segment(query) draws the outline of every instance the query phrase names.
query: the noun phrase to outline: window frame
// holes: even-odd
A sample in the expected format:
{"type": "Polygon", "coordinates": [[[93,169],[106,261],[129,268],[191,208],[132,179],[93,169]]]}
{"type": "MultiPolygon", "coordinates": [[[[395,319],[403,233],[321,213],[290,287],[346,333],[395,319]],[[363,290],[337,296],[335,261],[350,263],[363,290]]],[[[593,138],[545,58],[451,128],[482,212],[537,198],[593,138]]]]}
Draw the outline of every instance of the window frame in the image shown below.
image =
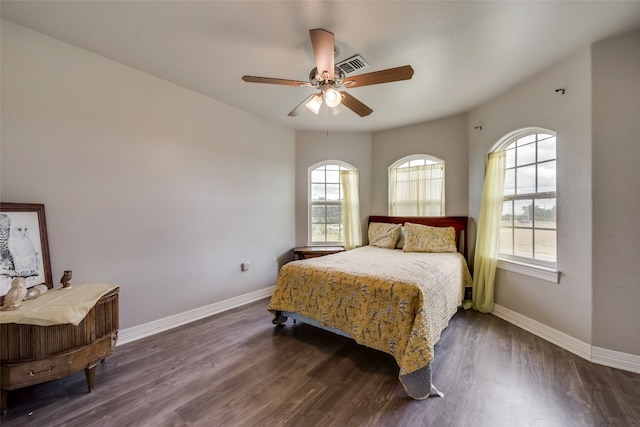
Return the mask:
{"type": "MultiPolygon", "coordinates": [[[[507,271],[511,271],[549,281],[558,283],[559,274],[558,267],[558,222],[557,209],[558,205],[557,174],[558,167],[557,158],[557,152],[558,136],[556,132],[549,129],[534,127],[530,127],[515,131],[505,136],[493,146],[490,152],[504,151],[511,145],[521,138],[535,134],[550,134],[556,141],[555,154],[553,159],[538,160],[538,150],[535,151],[535,162],[524,165],[525,166],[536,165],[535,180],[535,192],[518,194],[516,189],[513,194],[503,195],[503,201],[532,200],[534,205],[536,200],[554,198],[556,209],[555,236],[555,262],[535,258],[535,236],[532,242],[532,257],[528,257],[498,252],[498,267],[507,271]],[[537,165],[551,161],[556,162],[555,171],[556,179],[554,191],[538,191],[538,174],[537,165]]],[[[546,227],[536,227],[534,217],[530,228],[534,237],[536,230],[550,230],[546,227]]],[[[536,147],[540,140],[536,137],[535,141],[536,147]]],[[[514,223],[510,228],[515,231],[516,227],[514,223]]],[[[514,164],[513,169],[523,166],[514,164]]],[[[517,179],[515,185],[517,189],[517,179]]],[[[514,214],[512,210],[512,219],[514,214]]]]}
{"type": "MultiPolygon", "coordinates": [[[[342,240],[336,241],[314,242],[312,230],[313,228],[313,222],[312,211],[314,205],[335,206],[340,206],[340,217],[342,221],[343,199],[342,188],[340,184],[339,190],[340,200],[336,201],[328,201],[326,200],[321,202],[312,200],[313,193],[312,188],[314,182],[312,178],[312,173],[319,168],[329,166],[338,166],[338,173],[342,170],[352,170],[357,171],[358,169],[352,165],[346,162],[337,160],[325,160],[312,165],[308,168],[307,191],[307,208],[308,212],[307,225],[307,246],[329,246],[344,245],[344,230],[339,230],[339,235],[342,236],[342,240]]],[[[339,227],[343,227],[341,223],[339,227]]],[[[324,184],[327,184],[325,179],[324,184]]]]}
{"type": "Polygon", "coordinates": [[[408,167],[415,166],[417,165],[411,165],[412,162],[420,161],[424,162],[423,165],[436,164],[442,164],[442,195],[440,201],[440,210],[441,214],[437,216],[445,216],[445,198],[446,180],[445,182],[446,174],[446,163],[443,159],[427,154],[414,154],[412,155],[406,156],[398,160],[388,167],[388,175],[387,179],[388,187],[388,202],[387,211],[389,215],[392,215],[392,201],[391,197],[392,193],[390,184],[391,182],[391,176],[392,170],[401,168],[402,167],[408,167]],[[403,165],[408,163],[408,166],[403,165]]]}

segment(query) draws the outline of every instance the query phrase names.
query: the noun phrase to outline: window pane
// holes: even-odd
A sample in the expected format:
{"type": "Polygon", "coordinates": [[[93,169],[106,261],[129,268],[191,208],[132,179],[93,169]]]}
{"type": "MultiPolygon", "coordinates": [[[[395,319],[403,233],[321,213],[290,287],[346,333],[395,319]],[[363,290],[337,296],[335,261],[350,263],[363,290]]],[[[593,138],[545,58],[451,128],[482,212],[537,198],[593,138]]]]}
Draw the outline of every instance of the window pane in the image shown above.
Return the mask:
{"type": "Polygon", "coordinates": [[[326,210],[327,216],[326,222],[329,223],[333,223],[337,224],[341,223],[341,215],[342,207],[340,206],[327,206],[327,212],[326,210]]]}
{"type": "Polygon", "coordinates": [[[335,164],[329,164],[324,166],[327,171],[338,171],[340,168],[340,166],[335,164]]]}
{"type": "Polygon", "coordinates": [[[533,217],[531,212],[533,205],[533,201],[529,199],[523,200],[515,200],[514,203],[515,227],[532,227],[533,223],[533,217]]]}
{"type": "Polygon", "coordinates": [[[324,168],[319,168],[312,171],[311,176],[312,183],[323,183],[325,178],[324,179],[325,175],[324,168]]]}
{"type": "Polygon", "coordinates": [[[325,223],[326,221],[326,208],[323,204],[323,206],[312,206],[312,212],[311,210],[312,219],[312,223],[316,224],[319,223],[325,223]]]}
{"type": "Polygon", "coordinates": [[[513,202],[511,201],[503,201],[503,208],[502,212],[501,225],[504,226],[509,226],[509,227],[513,226],[513,202]]]}
{"type": "Polygon", "coordinates": [[[514,231],[514,255],[519,256],[531,258],[533,257],[533,229],[525,229],[515,228],[514,231]]]}
{"type": "Polygon", "coordinates": [[[536,141],[536,134],[531,134],[521,138],[516,141],[517,142],[517,146],[519,147],[536,141]]]}
{"type": "Polygon", "coordinates": [[[339,175],[339,171],[327,171],[326,174],[326,182],[329,183],[338,183],[340,182],[339,175]]]}
{"type": "Polygon", "coordinates": [[[505,195],[514,195],[515,193],[515,169],[510,169],[505,171],[504,194],[505,195]]]}
{"type": "Polygon", "coordinates": [[[538,192],[551,192],[556,191],[556,160],[538,164],[538,192]]]}
{"type": "Polygon", "coordinates": [[[312,237],[311,235],[312,242],[326,242],[326,228],[325,224],[312,224],[311,227],[312,237]]]}
{"type": "Polygon", "coordinates": [[[392,215],[403,216],[418,216],[418,206],[414,203],[397,203],[393,206],[395,206],[395,211],[392,215]]]}
{"type": "Polygon", "coordinates": [[[398,181],[396,187],[396,201],[400,202],[412,200],[412,190],[411,192],[412,184],[408,181],[398,181]]]}
{"type": "Polygon", "coordinates": [[[535,202],[535,223],[536,228],[547,228],[556,229],[556,198],[549,198],[547,199],[537,199],[535,202]]]}
{"type": "Polygon", "coordinates": [[[555,159],[556,157],[556,138],[555,137],[547,139],[542,141],[538,142],[538,162],[555,159]]]}
{"type": "Polygon", "coordinates": [[[505,168],[511,168],[515,167],[515,149],[508,149],[510,150],[506,150],[506,163],[505,168]]]}
{"type": "Polygon", "coordinates": [[[513,255],[513,229],[504,227],[500,229],[499,252],[504,254],[513,255]]]}
{"type": "Polygon", "coordinates": [[[326,187],[326,200],[337,201],[341,199],[340,194],[340,184],[327,184],[326,187]]]}
{"type": "Polygon", "coordinates": [[[329,242],[336,242],[341,241],[341,225],[339,224],[327,224],[327,232],[326,241],[329,242]]]}
{"type": "Polygon", "coordinates": [[[556,262],[556,230],[539,230],[535,229],[535,258],[541,260],[545,261],[556,262]]]}
{"type": "Polygon", "coordinates": [[[536,151],[536,144],[532,143],[527,145],[517,147],[517,166],[527,165],[535,162],[536,151]]]}
{"type": "Polygon", "coordinates": [[[516,194],[528,194],[535,193],[535,188],[536,180],[535,178],[536,166],[534,163],[533,165],[516,168],[516,194]]]}
{"type": "Polygon", "coordinates": [[[325,200],[326,197],[325,192],[325,185],[323,184],[312,184],[311,189],[312,194],[311,195],[311,200],[315,201],[320,200],[325,200]]]}

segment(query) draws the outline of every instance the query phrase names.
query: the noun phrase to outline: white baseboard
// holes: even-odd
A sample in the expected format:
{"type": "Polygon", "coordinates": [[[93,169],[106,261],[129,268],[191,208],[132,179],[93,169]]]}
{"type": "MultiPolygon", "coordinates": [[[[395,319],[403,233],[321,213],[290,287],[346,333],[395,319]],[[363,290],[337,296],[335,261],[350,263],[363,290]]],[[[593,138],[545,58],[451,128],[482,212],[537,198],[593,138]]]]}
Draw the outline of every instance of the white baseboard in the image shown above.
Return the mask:
{"type": "Polygon", "coordinates": [[[122,345],[143,338],[195,321],[247,304],[272,295],[276,286],[272,286],[205,306],[194,309],[144,324],[121,330],[118,333],[117,345],[122,345]]]}
{"type": "Polygon", "coordinates": [[[592,352],[592,357],[591,361],[595,363],[615,368],[637,373],[640,373],[640,356],[630,354],[607,349],[597,347],[593,347],[592,352]]]}
{"type": "Polygon", "coordinates": [[[502,319],[534,334],[554,344],[591,362],[636,373],[640,373],[640,356],[615,351],[592,346],[566,334],[534,320],[499,305],[495,304],[492,314],[502,319]]]}
{"type": "Polygon", "coordinates": [[[499,305],[495,304],[492,314],[540,337],[589,361],[591,360],[591,345],[583,342],[577,339],[534,320],[499,305]]]}

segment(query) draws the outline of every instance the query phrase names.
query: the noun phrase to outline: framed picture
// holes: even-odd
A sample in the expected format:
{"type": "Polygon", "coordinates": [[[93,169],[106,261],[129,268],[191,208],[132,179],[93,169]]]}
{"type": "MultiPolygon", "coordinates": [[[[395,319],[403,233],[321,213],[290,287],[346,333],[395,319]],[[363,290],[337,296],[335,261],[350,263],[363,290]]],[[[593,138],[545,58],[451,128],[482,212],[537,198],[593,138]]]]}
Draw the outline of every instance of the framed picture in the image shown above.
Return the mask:
{"type": "Polygon", "coordinates": [[[17,277],[24,277],[28,287],[43,284],[49,288],[53,287],[45,214],[44,204],[0,203],[0,303],[10,288],[13,279],[17,277]]]}

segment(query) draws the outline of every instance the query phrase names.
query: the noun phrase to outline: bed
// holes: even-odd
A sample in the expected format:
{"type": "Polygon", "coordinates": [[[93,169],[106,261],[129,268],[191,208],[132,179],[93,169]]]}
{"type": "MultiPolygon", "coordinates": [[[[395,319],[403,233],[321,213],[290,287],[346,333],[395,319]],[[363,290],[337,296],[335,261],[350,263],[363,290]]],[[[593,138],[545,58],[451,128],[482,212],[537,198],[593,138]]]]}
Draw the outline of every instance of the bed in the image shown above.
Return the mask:
{"type": "Polygon", "coordinates": [[[462,302],[465,288],[472,285],[466,258],[467,250],[466,236],[467,217],[404,217],[370,216],[368,225],[369,245],[359,248],[326,256],[290,262],[281,268],[275,290],[268,308],[274,314],[273,324],[281,325],[290,318],[352,338],[359,344],[385,352],[394,357],[399,367],[399,380],[410,397],[420,400],[433,396],[443,396],[431,382],[431,368],[435,344],[462,302]]]}

